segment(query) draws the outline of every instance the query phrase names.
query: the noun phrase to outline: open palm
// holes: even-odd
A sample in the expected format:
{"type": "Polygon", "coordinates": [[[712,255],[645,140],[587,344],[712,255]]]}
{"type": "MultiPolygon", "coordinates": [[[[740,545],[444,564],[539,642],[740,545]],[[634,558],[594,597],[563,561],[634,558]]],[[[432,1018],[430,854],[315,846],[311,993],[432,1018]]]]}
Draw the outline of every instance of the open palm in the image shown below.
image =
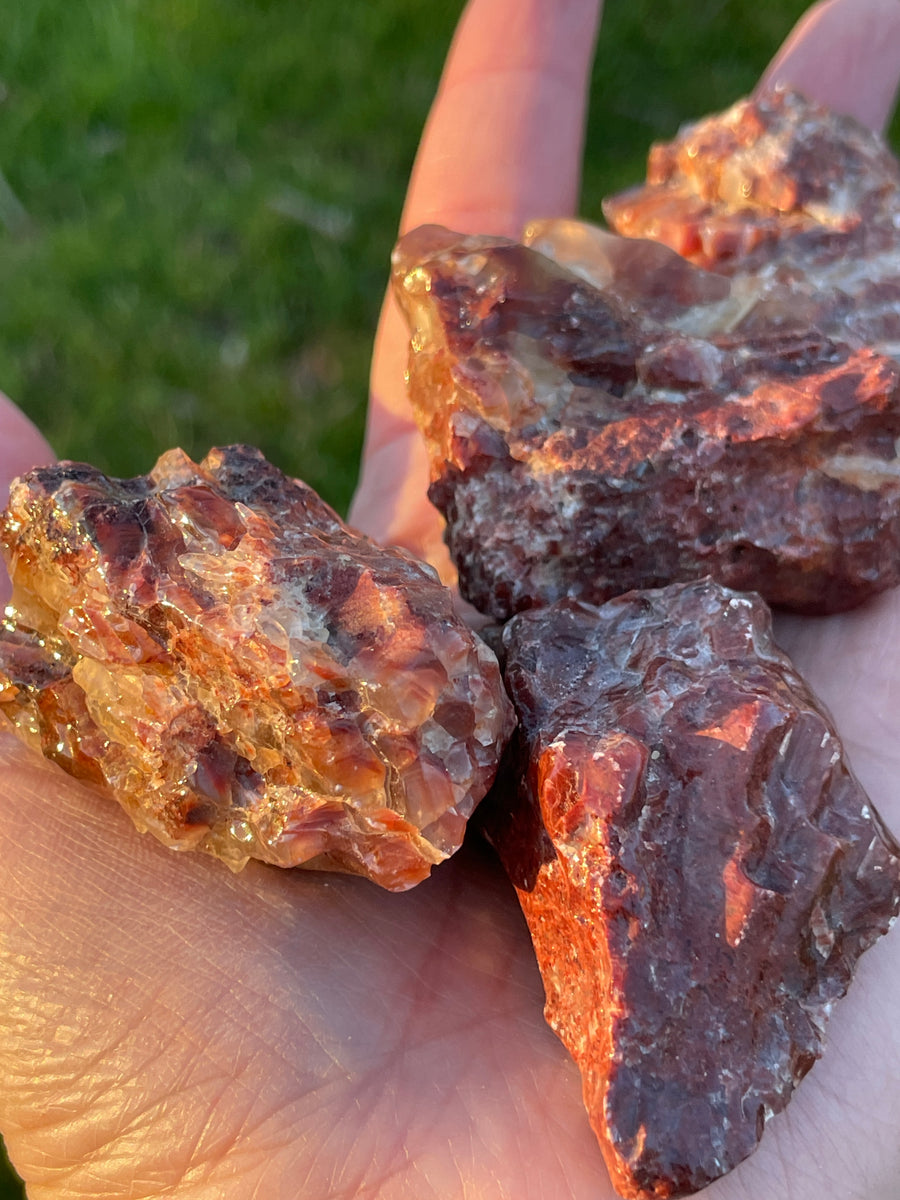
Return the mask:
{"type": "MultiPolygon", "coordinates": [[[[606,1200],[613,1195],[581,1105],[577,1072],[541,1018],[542,990],[515,898],[487,851],[472,844],[411,893],[392,896],[361,880],[251,867],[235,878],[210,859],[177,856],[135,833],[119,810],[5,740],[0,741],[0,895],[7,907],[0,928],[0,1123],[33,1198],[212,1200],[606,1200]]],[[[437,220],[461,230],[514,234],[528,216],[570,214],[576,202],[585,89],[599,0],[473,0],[464,18],[418,162],[403,223],[437,220]]],[[[773,1121],[757,1154],[705,1193],[720,1200],[801,1200],[831,1196],[870,1200],[895,1196],[900,1169],[900,1037],[891,1011],[900,987],[900,940],[892,935],[865,956],[855,985],[833,1017],[829,1050],[785,1112],[773,1121]]],[[[900,768],[900,736],[891,728],[900,686],[894,651],[900,634],[900,600],[892,594],[856,614],[817,621],[784,620],[780,636],[834,712],[857,770],[889,824],[900,828],[900,799],[892,785],[900,768]]],[[[424,498],[424,459],[402,397],[405,332],[389,303],[378,335],[367,460],[355,518],[371,532],[440,560],[439,526],[424,498]]],[[[888,111],[900,58],[900,8],[895,0],[831,0],[775,62],[774,72],[876,124],[888,111]]],[[[47,451],[11,408],[7,411],[6,468],[11,474],[47,451]]]]}

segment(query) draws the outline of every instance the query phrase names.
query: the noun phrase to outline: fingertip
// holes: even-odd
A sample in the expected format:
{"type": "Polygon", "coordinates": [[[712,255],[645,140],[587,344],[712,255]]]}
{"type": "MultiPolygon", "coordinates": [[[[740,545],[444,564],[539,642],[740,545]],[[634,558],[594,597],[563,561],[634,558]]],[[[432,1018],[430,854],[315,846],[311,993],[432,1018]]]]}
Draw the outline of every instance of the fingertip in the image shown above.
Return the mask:
{"type": "Polygon", "coordinates": [[[778,85],[793,87],[808,97],[854,118],[876,131],[883,130],[892,113],[900,80],[900,0],[820,0],[798,22],[764,74],[758,90],[766,90],[778,85]]]}
{"type": "Polygon", "coordinates": [[[5,505],[10,482],[18,475],[36,466],[47,465],[55,460],[54,453],[47,441],[27,416],[2,393],[0,393],[0,485],[3,489],[2,500],[5,505]]]}

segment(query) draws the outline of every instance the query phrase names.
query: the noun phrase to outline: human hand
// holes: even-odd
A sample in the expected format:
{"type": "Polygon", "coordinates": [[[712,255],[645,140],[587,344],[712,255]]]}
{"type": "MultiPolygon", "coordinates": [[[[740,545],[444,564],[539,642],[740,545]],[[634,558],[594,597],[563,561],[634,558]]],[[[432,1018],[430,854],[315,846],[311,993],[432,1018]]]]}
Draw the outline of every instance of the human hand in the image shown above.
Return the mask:
{"type": "MultiPolygon", "coordinates": [[[[235,878],[210,859],[178,856],[135,834],[123,812],[4,739],[0,810],[0,896],[8,908],[0,928],[0,1123],[34,1199],[170,1196],[171,1200],[377,1200],[550,1200],[610,1200],[612,1193],[582,1107],[577,1071],[541,1018],[542,993],[528,938],[510,889],[487,853],[469,846],[410,894],[389,895],[359,880],[252,866],[235,878]]],[[[526,218],[575,210],[585,85],[598,0],[475,0],[457,42],[414,178],[404,224],[436,219],[462,230],[515,234],[526,218]]],[[[900,985],[900,950],[894,935],[865,955],[853,988],[834,1014],[828,1053],[768,1130],[758,1153],[705,1193],[717,1200],[803,1200],[843,1194],[865,1200],[890,1196],[900,1167],[893,1114],[900,1110],[900,1045],[889,1001],[900,985]]],[[[857,769],[890,824],[900,827],[900,807],[888,784],[900,761],[886,722],[900,602],[886,597],[857,615],[781,626],[799,661],[835,711],[857,769]],[[847,662],[866,664],[858,679],[848,677],[847,662]],[[879,726],[884,734],[875,753],[868,734],[879,726]]],[[[437,526],[412,467],[424,466],[401,391],[406,334],[387,308],[376,353],[369,463],[355,519],[383,537],[422,549],[434,548],[437,526]]],[[[900,13],[895,0],[837,0],[781,64],[792,72],[856,47],[855,97],[890,93],[889,63],[868,57],[876,43],[900,58],[900,13]]]]}

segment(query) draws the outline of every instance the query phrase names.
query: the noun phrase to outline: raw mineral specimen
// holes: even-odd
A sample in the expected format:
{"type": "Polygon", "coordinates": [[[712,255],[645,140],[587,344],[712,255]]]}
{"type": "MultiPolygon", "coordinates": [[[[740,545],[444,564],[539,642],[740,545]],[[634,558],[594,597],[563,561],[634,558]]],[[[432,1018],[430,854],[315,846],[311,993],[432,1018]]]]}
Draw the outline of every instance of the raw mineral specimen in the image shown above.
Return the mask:
{"type": "Polygon", "coordinates": [[[900,907],[900,851],[849,771],[830,720],[771,639],[767,606],[703,580],[624,596],[600,608],[569,600],[513,618],[504,631],[507,683],[519,714],[509,786],[480,811],[516,888],[530,928],[545,985],[547,1019],[580,1065],[586,1104],[615,1185],[624,1198],[686,1196],[729,1170],[754,1149],[770,1116],[782,1108],[822,1050],[823,1028],[833,1002],[845,993],[859,955],[886,931],[900,907]]]}
{"type": "Polygon", "coordinates": [[[363,874],[396,891],[413,885],[459,846],[467,819],[491,783],[513,720],[494,656],[453,614],[450,597],[431,572],[402,552],[385,550],[350,529],[304,484],[286,477],[250,447],[215,449],[199,466],[177,449],[164,454],[149,475],[130,480],[109,479],[90,466],[68,463],[34,471],[15,482],[0,534],[15,588],[0,640],[0,710],[20,736],[73,774],[107,787],[137,822],[174,848],[204,848],[238,868],[251,857],[283,866],[301,865],[363,874]]]}
{"type": "Polygon", "coordinates": [[[606,219],[622,235],[661,241],[695,263],[729,273],[747,269],[749,264],[768,269],[783,254],[803,264],[830,268],[829,288],[865,287],[872,279],[859,260],[870,257],[877,273],[897,281],[900,244],[896,222],[900,167],[881,137],[849,117],[835,113],[791,90],[779,87],[740,101],[726,111],[685,126],[672,142],[654,145],[649,156],[646,184],[604,201],[606,219]],[[876,259],[889,250],[891,261],[880,265],[876,259]]]}
{"type": "Polygon", "coordinates": [[[771,603],[807,612],[840,611],[900,581],[900,368],[900,171],[878,138],[850,120],[831,116],[788,92],[742,104],[654,154],[650,189],[610,203],[609,214],[625,232],[651,233],[717,269],[706,272],[657,242],[623,239],[575,222],[537,222],[525,233],[531,247],[424,226],[402,239],[395,253],[394,289],[411,325],[410,395],[432,454],[431,498],[447,519],[447,538],[467,599],[497,618],[569,595],[597,603],[627,590],[709,575],[736,589],[760,591],[771,603]],[[756,207],[734,210],[747,193],[756,207]]]}

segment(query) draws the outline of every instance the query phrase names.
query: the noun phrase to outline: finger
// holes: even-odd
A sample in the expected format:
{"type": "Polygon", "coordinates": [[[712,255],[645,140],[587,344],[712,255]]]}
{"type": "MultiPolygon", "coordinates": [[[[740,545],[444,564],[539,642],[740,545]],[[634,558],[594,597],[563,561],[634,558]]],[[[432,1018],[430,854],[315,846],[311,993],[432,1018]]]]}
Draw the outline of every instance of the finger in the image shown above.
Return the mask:
{"type": "MultiPolygon", "coordinates": [[[[29,419],[6,397],[0,392],[0,507],[5,506],[11,481],[22,473],[36,466],[52,463],[55,457],[49,445],[29,419]]],[[[9,593],[9,581],[5,569],[0,564],[0,604],[5,603],[9,593]]]]}
{"type": "Polygon", "coordinates": [[[5,505],[10,483],[17,475],[36,466],[45,465],[54,462],[54,454],[48,443],[29,419],[6,397],[0,392],[0,503],[5,505]]]}
{"type": "MultiPolygon", "coordinates": [[[[459,25],[419,149],[401,222],[401,231],[430,221],[462,231],[517,236],[528,217],[573,214],[577,201],[590,70],[602,0],[471,0],[459,25]]],[[[389,295],[383,308],[376,339],[362,477],[350,519],[368,533],[438,559],[446,577],[453,574],[441,545],[439,518],[424,502],[428,476],[426,455],[409,410],[404,379],[409,334],[404,321],[389,295]],[[408,482],[404,495],[391,486],[400,478],[408,482]]]]}
{"type": "Polygon", "coordinates": [[[900,77],[900,3],[896,0],[825,0],[809,10],[795,28],[763,76],[760,87],[767,88],[780,84],[790,86],[838,111],[848,114],[875,130],[883,130],[893,109],[900,77]]]}

